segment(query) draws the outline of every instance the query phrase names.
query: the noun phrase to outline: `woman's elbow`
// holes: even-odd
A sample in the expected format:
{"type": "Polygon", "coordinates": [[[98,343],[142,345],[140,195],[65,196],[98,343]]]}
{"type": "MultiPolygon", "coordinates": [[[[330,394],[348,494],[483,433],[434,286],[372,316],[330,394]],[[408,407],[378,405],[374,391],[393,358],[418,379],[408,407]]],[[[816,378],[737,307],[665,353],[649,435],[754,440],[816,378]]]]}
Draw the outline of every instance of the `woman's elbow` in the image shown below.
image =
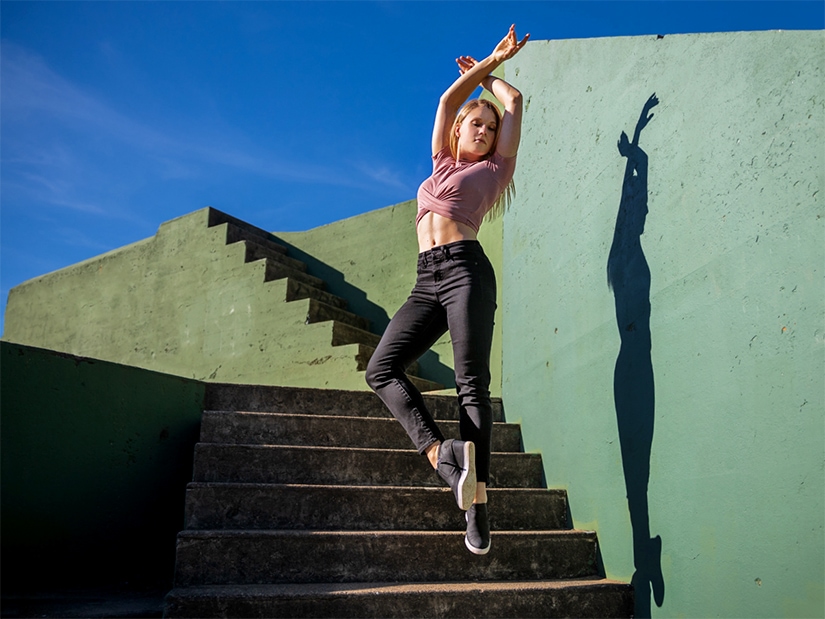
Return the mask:
{"type": "Polygon", "coordinates": [[[515,90],[512,97],[508,97],[506,101],[502,101],[505,111],[511,115],[520,118],[523,110],[523,99],[521,94],[519,91],[515,90]]]}

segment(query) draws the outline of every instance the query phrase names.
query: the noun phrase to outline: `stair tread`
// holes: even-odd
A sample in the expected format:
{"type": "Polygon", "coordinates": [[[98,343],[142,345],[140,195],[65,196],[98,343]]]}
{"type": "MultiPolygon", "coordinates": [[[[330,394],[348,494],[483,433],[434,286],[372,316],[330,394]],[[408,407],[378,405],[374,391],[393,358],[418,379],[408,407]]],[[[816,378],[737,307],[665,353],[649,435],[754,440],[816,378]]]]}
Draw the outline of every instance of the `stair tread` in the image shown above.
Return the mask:
{"type": "MultiPolygon", "coordinates": [[[[207,383],[206,388],[205,408],[209,410],[243,410],[261,412],[280,412],[286,410],[297,413],[313,414],[326,412],[338,415],[342,411],[362,417],[392,417],[382,401],[371,391],[358,391],[301,387],[289,387],[266,385],[246,385],[227,383],[207,383]]],[[[458,402],[455,394],[423,394],[423,399],[434,419],[458,419],[458,402]]],[[[494,396],[492,400],[494,420],[504,420],[502,399],[494,396]]]]}
{"type": "MultiPolygon", "coordinates": [[[[234,410],[204,410],[204,414],[236,415],[243,416],[259,416],[262,418],[269,416],[273,418],[284,417],[294,417],[312,419],[317,419],[356,420],[359,422],[398,423],[396,419],[388,416],[384,418],[376,417],[366,417],[355,415],[338,415],[323,413],[296,413],[272,411],[234,410]]],[[[493,423],[494,427],[500,427],[505,425],[514,426],[520,426],[520,424],[509,422],[501,422],[497,421],[493,423]]],[[[456,423],[455,421],[449,420],[442,420],[443,423],[456,423]]]]}
{"type": "MultiPolygon", "coordinates": [[[[285,444],[289,445],[412,448],[412,443],[398,422],[392,418],[360,417],[331,415],[218,411],[206,411],[201,426],[200,443],[245,444],[285,444]]],[[[493,450],[500,452],[522,452],[520,425],[495,422],[493,433],[493,450]]],[[[460,438],[459,421],[448,420],[439,423],[446,438],[460,438]]]]}
{"type": "MultiPolygon", "coordinates": [[[[192,481],[234,482],[302,483],[368,485],[397,485],[398,481],[425,486],[440,486],[444,484],[416,450],[354,447],[326,447],[295,445],[270,445],[211,443],[197,443],[192,481]]],[[[518,452],[493,452],[488,487],[545,487],[541,455],[518,452]]]]}
{"type": "Polygon", "coordinates": [[[597,586],[630,587],[628,583],[606,578],[584,578],[506,581],[450,582],[353,582],[331,583],[289,583],[238,585],[196,585],[174,589],[172,593],[178,595],[183,593],[195,596],[206,594],[211,594],[217,590],[228,592],[234,590],[247,595],[278,593],[304,594],[313,596],[321,594],[334,595],[338,594],[371,595],[384,592],[424,593],[459,590],[474,591],[482,589],[489,591],[518,591],[570,588],[581,588],[597,586]]]}
{"type": "MultiPolygon", "coordinates": [[[[187,538],[194,539],[219,538],[284,538],[288,537],[321,538],[361,538],[366,536],[387,538],[396,537],[430,537],[435,538],[463,536],[465,531],[409,530],[312,530],[290,529],[186,529],[178,533],[179,539],[187,538]]],[[[579,529],[547,529],[545,530],[495,530],[492,535],[498,543],[510,538],[521,538],[530,537],[539,538],[554,537],[590,539],[595,537],[595,531],[579,529]]]]}
{"type": "MultiPolygon", "coordinates": [[[[235,443],[199,442],[195,447],[238,449],[270,450],[274,449],[297,450],[305,450],[310,452],[327,451],[352,452],[386,452],[396,454],[412,454],[419,455],[417,451],[413,448],[358,447],[315,445],[273,444],[235,443]]],[[[493,456],[505,457],[539,458],[539,454],[520,452],[503,452],[491,451],[493,456]]]]}
{"type": "Polygon", "coordinates": [[[218,584],[266,584],[280,582],[355,582],[396,580],[400,582],[429,581],[433,582],[520,579],[545,579],[591,577],[598,575],[596,533],[584,531],[495,531],[493,535],[494,552],[468,560],[463,530],[443,531],[391,531],[259,530],[222,530],[184,531],[178,535],[176,585],[218,584]]]}
{"type": "Polygon", "coordinates": [[[403,582],[304,583],[260,585],[199,585],[172,590],[167,597],[167,617],[238,616],[369,617],[439,617],[480,619],[486,617],[630,617],[633,613],[633,589],[629,584],[597,577],[543,580],[499,580],[468,582],[403,582]]]}
{"type": "MultiPolygon", "coordinates": [[[[282,488],[329,491],[338,490],[344,490],[354,492],[365,492],[374,491],[383,493],[397,491],[429,493],[449,491],[447,487],[427,487],[416,485],[361,485],[357,486],[346,484],[279,483],[253,482],[215,482],[194,481],[187,483],[187,488],[218,487],[224,487],[268,489],[275,489],[282,488]]],[[[511,488],[488,488],[487,493],[494,497],[506,493],[535,494],[554,494],[566,496],[566,491],[553,488],[528,488],[515,487],[511,488]]]]}

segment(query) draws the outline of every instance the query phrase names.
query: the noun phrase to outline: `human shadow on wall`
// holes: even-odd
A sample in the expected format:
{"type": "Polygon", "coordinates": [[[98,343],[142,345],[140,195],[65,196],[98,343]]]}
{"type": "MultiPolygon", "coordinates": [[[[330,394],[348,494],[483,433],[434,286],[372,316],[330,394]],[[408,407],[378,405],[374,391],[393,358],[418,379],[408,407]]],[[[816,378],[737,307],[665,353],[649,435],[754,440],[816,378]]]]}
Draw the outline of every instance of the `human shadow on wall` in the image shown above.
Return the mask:
{"type": "Polygon", "coordinates": [[[655,405],[654,375],[651,356],[650,303],[651,274],[641,243],[648,211],[648,156],[639,145],[640,134],[654,116],[649,111],[660,102],[654,93],[645,103],[631,141],[623,131],[617,146],[621,156],[627,159],[618,214],[607,266],[608,285],[614,293],[616,317],[621,342],[614,373],[614,398],[623,469],[632,531],[633,553],[635,571],[632,579],[636,600],[635,617],[651,617],[650,592],[658,607],[662,605],[664,598],[664,582],[661,566],[662,539],[659,535],[651,539],[648,500],[648,485],[650,474],[650,459],[654,429],[655,405]]]}

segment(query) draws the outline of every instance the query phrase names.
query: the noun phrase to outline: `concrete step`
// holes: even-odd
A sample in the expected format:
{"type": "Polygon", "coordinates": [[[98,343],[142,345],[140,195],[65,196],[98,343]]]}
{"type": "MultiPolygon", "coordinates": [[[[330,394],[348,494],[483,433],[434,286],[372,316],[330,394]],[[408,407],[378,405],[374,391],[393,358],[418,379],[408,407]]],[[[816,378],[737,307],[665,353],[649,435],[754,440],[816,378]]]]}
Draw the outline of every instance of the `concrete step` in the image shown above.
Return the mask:
{"type": "Polygon", "coordinates": [[[286,302],[288,302],[306,299],[313,299],[342,310],[346,310],[347,302],[342,298],[327,292],[320,288],[302,281],[297,280],[291,276],[287,278],[286,302]]]}
{"type": "MultiPolygon", "coordinates": [[[[366,371],[369,362],[376,349],[375,347],[359,343],[359,352],[356,358],[358,371],[366,371]]],[[[418,377],[420,370],[420,364],[416,361],[407,367],[406,374],[409,376],[418,377]]]]}
{"type": "MultiPolygon", "coordinates": [[[[446,486],[430,466],[425,457],[412,450],[364,449],[329,447],[238,445],[199,443],[195,446],[193,482],[219,482],[383,486],[406,486],[439,487],[446,486]]],[[[491,461],[491,477],[488,485],[493,488],[544,488],[542,463],[540,454],[508,453],[493,453],[491,461]]]]}
{"type": "Polygon", "coordinates": [[[597,576],[597,534],[587,531],[540,531],[496,532],[493,537],[494,551],[484,556],[470,556],[464,544],[462,532],[414,531],[293,531],[208,530],[204,531],[183,531],[178,536],[175,586],[226,584],[329,583],[362,582],[454,582],[565,579],[597,576]]]}
{"type": "Polygon", "coordinates": [[[286,278],[290,278],[320,290],[325,290],[325,284],[323,280],[299,270],[289,267],[281,262],[266,258],[266,268],[264,281],[272,281],[286,278]]]}
{"type": "Polygon", "coordinates": [[[337,346],[351,344],[363,344],[375,349],[380,341],[380,336],[338,321],[333,321],[332,345],[337,346]]]}
{"type": "MultiPolygon", "coordinates": [[[[445,387],[441,384],[418,376],[420,369],[418,362],[415,362],[407,368],[406,376],[416,387],[422,394],[431,391],[441,391],[445,387]]],[[[356,365],[356,371],[361,372],[365,372],[369,362],[376,349],[364,344],[351,344],[358,347],[355,357],[356,365]]]]}
{"type": "Polygon", "coordinates": [[[270,259],[274,261],[283,263],[284,265],[297,271],[306,272],[307,268],[306,263],[288,256],[285,253],[286,247],[279,245],[273,247],[274,243],[263,244],[253,240],[242,240],[246,248],[245,261],[250,262],[256,261],[262,259],[270,259]]]}
{"type": "MultiPolygon", "coordinates": [[[[205,410],[271,412],[391,418],[391,415],[379,398],[371,391],[349,391],[343,390],[215,383],[207,383],[205,387],[205,410]]],[[[458,403],[456,397],[451,395],[424,395],[424,401],[433,417],[438,420],[458,420],[458,403]]],[[[501,423],[505,418],[501,398],[493,398],[493,420],[501,423]]]]}
{"type": "Polygon", "coordinates": [[[419,391],[423,394],[427,392],[440,391],[444,389],[444,385],[433,381],[410,374],[406,374],[408,378],[419,391]]]}
{"type": "MultiPolygon", "coordinates": [[[[294,414],[221,411],[205,411],[201,421],[200,442],[207,443],[251,444],[266,445],[289,445],[399,449],[410,449],[413,445],[403,428],[395,419],[294,414]]],[[[496,452],[522,452],[521,426],[517,424],[494,423],[492,450],[496,452]]],[[[460,438],[459,422],[455,421],[445,421],[438,424],[446,438],[460,438]]]]}
{"type": "MultiPolygon", "coordinates": [[[[234,529],[262,530],[276,529],[315,530],[418,530],[463,531],[466,527],[463,512],[457,509],[452,492],[448,488],[367,487],[304,485],[191,483],[187,488],[185,521],[187,530],[234,529]]],[[[488,490],[491,530],[551,530],[567,528],[567,503],[565,490],[511,489],[488,490]]]]}
{"type": "Polygon", "coordinates": [[[475,619],[513,617],[529,619],[570,617],[589,618],[610,618],[631,617],[634,611],[634,597],[631,585],[605,579],[582,579],[578,580],[452,583],[356,583],[253,585],[219,585],[174,589],[167,597],[166,617],[173,618],[229,617],[328,617],[351,618],[428,618],[475,619]]]}
{"type": "Polygon", "coordinates": [[[309,304],[307,312],[306,323],[309,324],[334,320],[345,323],[365,331],[369,331],[369,320],[334,306],[328,304],[313,298],[309,298],[309,304]]]}
{"type": "Polygon", "coordinates": [[[276,237],[267,231],[213,208],[210,208],[208,219],[208,227],[223,225],[227,225],[227,234],[226,243],[229,244],[244,240],[252,240],[271,248],[281,253],[286,254],[287,250],[286,246],[282,245],[276,237]]]}
{"type": "MultiPolygon", "coordinates": [[[[334,346],[357,344],[362,347],[362,351],[359,355],[359,371],[365,371],[368,363],[372,355],[380,342],[380,336],[346,324],[334,321],[333,325],[332,344],[334,346]]],[[[406,369],[409,375],[418,376],[420,367],[417,360],[406,369]]]]}

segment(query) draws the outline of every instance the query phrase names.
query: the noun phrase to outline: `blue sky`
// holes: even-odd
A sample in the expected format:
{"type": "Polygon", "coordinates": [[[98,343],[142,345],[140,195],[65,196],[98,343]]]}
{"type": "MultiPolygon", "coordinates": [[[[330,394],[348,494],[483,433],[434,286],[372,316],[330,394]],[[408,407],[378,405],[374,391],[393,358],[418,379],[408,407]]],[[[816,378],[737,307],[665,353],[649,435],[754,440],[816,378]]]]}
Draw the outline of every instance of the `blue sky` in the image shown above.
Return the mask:
{"type": "Polygon", "coordinates": [[[160,223],[210,205],[271,231],[303,230],[413,198],[418,185],[430,172],[429,137],[437,97],[457,75],[454,58],[462,54],[485,56],[515,21],[519,35],[529,31],[533,40],[678,33],[784,29],[824,29],[825,3],[818,1],[718,1],[428,2],[19,2],[2,0],[0,10],[0,300],[4,309],[9,289],[26,280],[154,235],[160,223]]]}

